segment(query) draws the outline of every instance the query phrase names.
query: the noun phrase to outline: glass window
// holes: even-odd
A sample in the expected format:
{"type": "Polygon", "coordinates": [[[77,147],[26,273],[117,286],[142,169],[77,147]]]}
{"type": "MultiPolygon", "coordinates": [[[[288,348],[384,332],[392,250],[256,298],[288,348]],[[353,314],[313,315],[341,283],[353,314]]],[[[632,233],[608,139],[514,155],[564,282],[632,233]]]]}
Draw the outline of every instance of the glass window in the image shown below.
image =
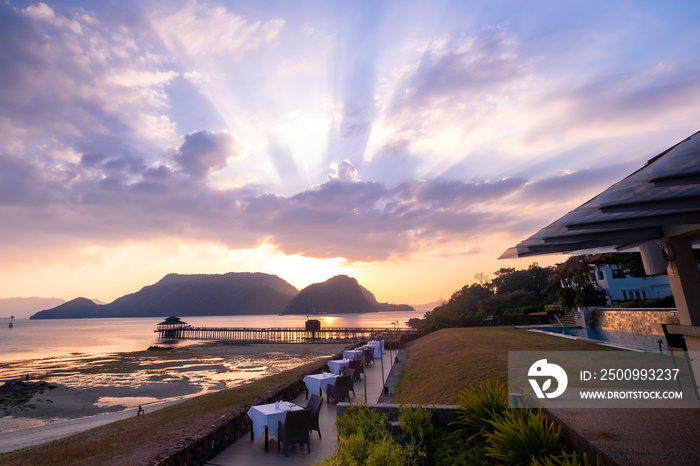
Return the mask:
{"type": "Polygon", "coordinates": [[[613,278],[618,279],[625,278],[626,276],[624,270],[618,269],[614,269],[612,273],[613,277],[613,278]]]}

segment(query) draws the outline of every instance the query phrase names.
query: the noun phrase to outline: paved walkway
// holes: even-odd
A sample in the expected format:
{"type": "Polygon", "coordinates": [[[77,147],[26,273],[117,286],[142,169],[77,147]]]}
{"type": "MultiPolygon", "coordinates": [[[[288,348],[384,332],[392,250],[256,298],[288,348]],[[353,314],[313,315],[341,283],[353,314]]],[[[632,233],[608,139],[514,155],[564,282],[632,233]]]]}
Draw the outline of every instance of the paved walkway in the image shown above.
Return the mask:
{"type": "MultiPolygon", "coordinates": [[[[323,402],[319,416],[319,421],[322,438],[318,437],[318,432],[312,431],[310,437],[310,443],[311,453],[309,454],[305,445],[301,448],[297,445],[290,446],[287,451],[289,456],[285,457],[282,450],[277,451],[277,439],[270,434],[268,452],[264,451],[264,435],[253,443],[248,434],[217,456],[204,464],[210,466],[240,465],[244,466],[249,465],[259,466],[266,463],[293,465],[310,465],[317,462],[321,462],[328,457],[337,449],[337,435],[335,427],[336,411],[336,405],[333,401],[329,404],[327,398],[324,393],[323,402]]],[[[383,391],[384,381],[389,375],[391,368],[391,358],[396,353],[390,354],[389,350],[383,356],[383,375],[381,361],[377,359],[376,364],[366,367],[366,375],[363,380],[354,382],[355,397],[350,393],[350,402],[354,404],[372,404],[377,402],[383,391]]],[[[304,407],[307,402],[306,395],[303,394],[293,400],[285,400],[304,407]]]]}
{"type": "Polygon", "coordinates": [[[700,464],[700,408],[696,409],[598,409],[565,409],[547,410],[550,417],[563,424],[565,430],[569,430],[568,440],[579,452],[588,451],[589,459],[599,455],[602,465],[678,466],[695,466],[700,464]]]}

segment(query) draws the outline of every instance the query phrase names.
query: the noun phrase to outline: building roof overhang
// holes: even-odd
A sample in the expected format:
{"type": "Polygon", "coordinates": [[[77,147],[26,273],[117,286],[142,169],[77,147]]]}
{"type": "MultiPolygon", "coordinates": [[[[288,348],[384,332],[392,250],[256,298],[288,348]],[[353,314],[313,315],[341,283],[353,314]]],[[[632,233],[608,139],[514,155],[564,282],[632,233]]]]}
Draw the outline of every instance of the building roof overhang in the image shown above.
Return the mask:
{"type": "Polygon", "coordinates": [[[690,238],[693,243],[700,242],[700,131],[651,159],[640,169],[607,189],[589,201],[568,213],[501,255],[500,259],[559,253],[577,253],[631,250],[644,243],[660,241],[669,236],[681,235],[690,238]]]}

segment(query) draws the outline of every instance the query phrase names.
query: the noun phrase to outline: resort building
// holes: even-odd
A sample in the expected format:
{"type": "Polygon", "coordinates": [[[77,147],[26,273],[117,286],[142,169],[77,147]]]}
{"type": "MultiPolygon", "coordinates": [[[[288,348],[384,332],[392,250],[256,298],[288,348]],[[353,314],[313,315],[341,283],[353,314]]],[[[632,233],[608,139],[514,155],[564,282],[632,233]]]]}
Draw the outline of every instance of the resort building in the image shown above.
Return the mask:
{"type": "Polygon", "coordinates": [[[668,276],[667,274],[653,276],[637,277],[630,275],[628,271],[616,264],[605,263],[605,258],[612,255],[608,253],[601,253],[590,256],[589,263],[591,268],[589,272],[590,280],[606,293],[610,301],[626,301],[662,298],[672,294],[668,276]]]}

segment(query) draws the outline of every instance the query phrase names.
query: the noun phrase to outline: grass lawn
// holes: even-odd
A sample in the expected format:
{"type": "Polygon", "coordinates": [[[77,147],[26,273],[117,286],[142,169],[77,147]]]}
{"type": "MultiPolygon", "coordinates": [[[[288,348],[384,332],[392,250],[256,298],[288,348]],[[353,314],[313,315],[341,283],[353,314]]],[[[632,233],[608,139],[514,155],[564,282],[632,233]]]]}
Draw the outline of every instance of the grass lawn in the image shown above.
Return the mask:
{"type": "Polygon", "coordinates": [[[616,349],[581,340],[573,340],[529,332],[512,327],[475,327],[446,329],[429,334],[409,343],[406,348],[408,355],[403,374],[395,389],[396,403],[437,404],[457,404],[457,397],[460,390],[466,387],[479,384],[487,379],[498,380],[507,384],[508,376],[508,351],[617,351],[616,349]]]}

